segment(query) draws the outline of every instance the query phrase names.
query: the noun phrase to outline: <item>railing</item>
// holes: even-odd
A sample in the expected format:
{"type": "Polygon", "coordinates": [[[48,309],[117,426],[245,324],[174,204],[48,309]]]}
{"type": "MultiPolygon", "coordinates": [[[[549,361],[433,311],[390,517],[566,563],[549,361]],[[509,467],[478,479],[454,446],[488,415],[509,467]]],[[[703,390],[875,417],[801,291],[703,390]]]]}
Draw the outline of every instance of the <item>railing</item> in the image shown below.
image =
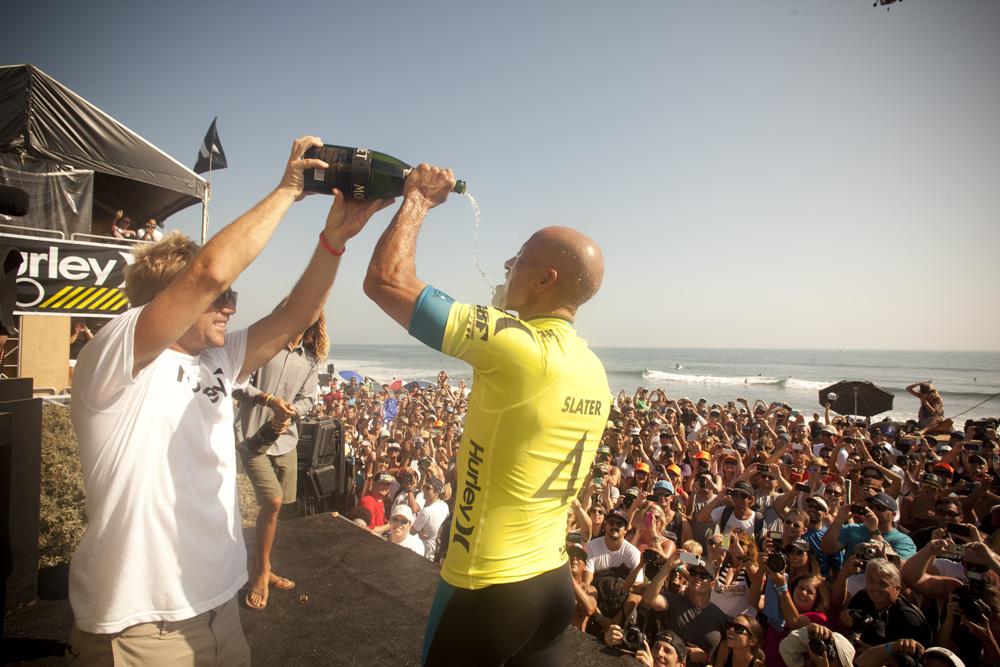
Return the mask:
{"type": "Polygon", "coordinates": [[[24,226],[19,225],[5,224],[0,223],[0,230],[7,229],[15,230],[17,232],[26,232],[30,235],[51,234],[56,238],[63,240],[66,238],[64,232],[57,230],[50,230],[24,226]]]}
{"type": "Polygon", "coordinates": [[[93,239],[105,243],[109,242],[116,243],[136,244],[145,243],[153,243],[151,241],[127,238],[121,238],[113,236],[105,235],[82,233],[73,233],[69,239],[74,241],[79,240],[93,239]]]}

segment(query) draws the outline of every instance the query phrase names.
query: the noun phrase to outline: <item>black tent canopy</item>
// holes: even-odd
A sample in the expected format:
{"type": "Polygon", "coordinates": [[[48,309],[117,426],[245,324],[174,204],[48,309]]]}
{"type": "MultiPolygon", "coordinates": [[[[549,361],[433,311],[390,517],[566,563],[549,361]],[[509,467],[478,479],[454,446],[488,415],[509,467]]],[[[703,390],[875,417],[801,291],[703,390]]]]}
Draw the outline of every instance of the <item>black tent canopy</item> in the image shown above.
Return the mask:
{"type": "Polygon", "coordinates": [[[0,152],[93,172],[93,201],[98,217],[106,217],[108,211],[124,209],[132,219],[137,221],[152,217],[160,221],[189,206],[205,201],[207,197],[206,181],[146,140],[32,65],[0,66],[0,152]]]}

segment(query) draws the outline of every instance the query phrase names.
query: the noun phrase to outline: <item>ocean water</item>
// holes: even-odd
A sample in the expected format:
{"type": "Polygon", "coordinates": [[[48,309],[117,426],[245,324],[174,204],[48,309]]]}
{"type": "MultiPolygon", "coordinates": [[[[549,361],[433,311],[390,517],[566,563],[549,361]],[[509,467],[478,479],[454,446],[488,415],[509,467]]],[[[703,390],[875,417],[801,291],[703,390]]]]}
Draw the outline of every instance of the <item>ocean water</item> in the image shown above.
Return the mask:
{"type": "MultiPolygon", "coordinates": [[[[1000,396],[989,399],[1000,392],[1000,352],[938,352],[838,350],[767,350],[654,348],[594,348],[607,370],[610,387],[616,393],[623,388],[630,396],[638,386],[663,389],[670,398],[687,397],[695,401],[704,396],[709,402],[724,402],[741,397],[749,400],[782,401],[805,413],[820,411],[819,390],[841,380],[869,380],[896,395],[890,418],[903,420],[915,417],[920,403],[905,391],[907,384],[930,379],[942,394],[948,418],[967,410],[957,421],[1000,415],[1000,396]]],[[[330,359],[338,371],[353,370],[381,381],[422,379],[434,382],[439,371],[444,369],[455,382],[459,379],[472,380],[468,365],[423,346],[338,345],[331,348],[330,359]]]]}

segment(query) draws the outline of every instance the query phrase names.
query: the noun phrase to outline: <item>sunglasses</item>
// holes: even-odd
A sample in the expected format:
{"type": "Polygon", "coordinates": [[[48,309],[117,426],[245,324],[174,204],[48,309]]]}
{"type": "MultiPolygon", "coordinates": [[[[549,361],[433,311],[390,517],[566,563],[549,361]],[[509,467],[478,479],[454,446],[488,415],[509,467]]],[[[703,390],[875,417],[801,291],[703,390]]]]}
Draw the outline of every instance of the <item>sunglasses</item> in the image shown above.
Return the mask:
{"type": "Polygon", "coordinates": [[[696,570],[690,573],[694,578],[704,581],[710,581],[714,579],[713,575],[708,572],[704,570],[696,570]]]}
{"type": "Polygon", "coordinates": [[[234,309],[237,304],[237,299],[238,295],[236,291],[229,287],[213,301],[213,307],[218,310],[223,309],[226,305],[231,304],[234,309]]]}
{"type": "Polygon", "coordinates": [[[739,623],[733,622],[727,623],[727,628],[733,630],[736,634],[741,635],[747,636],[751,634],[749,627],[739,623]]]}
{"type": "Polygon", "coordinates": [[[943,516],[951,518],[956,518],[962,516],[962,512],[952,511],[946,511],[938,508],[937,513],[943,516]]]}
{"type": "Polygon", "coordinates": [[[400,517],[393,517],[389,520],[393,523],[399,525],[405,525],[410,523],[410,520],[400,517]]]}
{"type": "Polygon", "coordinates": [[[741,491],[734,491],[729,494],[735,499],[750,499],[751,495],[741,491]]]}
{"type": "Polygon", "coordinates": [[[657,502],[671,499],[671,494],[663,492],[665,493],[657,493],[652,496],[657,502]]]}

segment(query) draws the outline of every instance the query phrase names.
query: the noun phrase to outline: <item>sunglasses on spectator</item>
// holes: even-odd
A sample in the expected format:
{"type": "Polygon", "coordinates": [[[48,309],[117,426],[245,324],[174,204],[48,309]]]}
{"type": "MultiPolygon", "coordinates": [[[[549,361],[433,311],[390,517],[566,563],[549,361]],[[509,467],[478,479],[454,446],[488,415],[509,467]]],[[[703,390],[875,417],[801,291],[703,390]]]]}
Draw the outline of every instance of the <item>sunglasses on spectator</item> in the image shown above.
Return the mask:
{"type": "Polygon", "coordinates": [[[731,491],[730,496],[736,499],[740,499],[741,498],[746,499],[750,499],[751,495],[741,491],[731,491]]]}
{"type": "Polygon", "coordinates": [[[957,511],[950,511],[938,508],[936,511],[940,515],[951,518],[957,518],[963,515],[962,513],[957,511]]]}
{"type": "Polygon", "coordinates": [[[402,517],[396,516],[389,519],[392,523],[400,525],[405,525],[411,522],[407,519],[402,517]]]}
{"type": "Polygon", "coordinates": [[[710,581],[714,579],[713,575],[707,571],[699,569],[689,573],[692,577],[705,581],[710,581]]]}
{"type": "Polygon", "coordinates": [[[653,498],[658,501],[665,500],[663,499],[668,499],[673,495],[668,492],[661,492],[653,494],[653,498]]]}
{"type": "Polygon", "coordinates": [[[590,509],[590,513],[594,513],[599,514],[603,516],[607,514],[606,513],[603,509],[595,507],[594,507],[590,509]]]}
{"type": "Polygon", "coordinates": [[[747,636],[751,633],[750,629],[746,626],[742,624],[732,621],[727,624],[727,628],[733,630],[737,634],[747,636]]]}
{"type": "Polygon", "coordinates": [[[237,304],[238,293],[230,287],[228,288],[213,301],[213,307],[218,310],[223,309],[227,304],[231,304],[234,309],[237,304]]]}

